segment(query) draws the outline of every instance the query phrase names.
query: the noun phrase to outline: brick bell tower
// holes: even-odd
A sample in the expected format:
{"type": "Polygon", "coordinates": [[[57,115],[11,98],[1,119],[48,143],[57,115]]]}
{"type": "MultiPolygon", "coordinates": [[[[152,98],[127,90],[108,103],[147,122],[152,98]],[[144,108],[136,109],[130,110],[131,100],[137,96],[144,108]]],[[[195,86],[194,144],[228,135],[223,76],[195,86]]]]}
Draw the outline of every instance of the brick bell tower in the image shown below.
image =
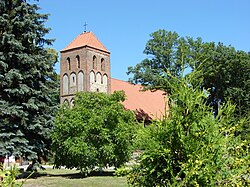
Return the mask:
{"type": "Polygon", "coordinates": [[[92,32],[84,32],[77,36],[67,47],[60,51],[61,58],[60,59],[60,103],[69,103],[72,107],[76,92],[102,92],[110,94],[111,90],[110,64],[110,53],[105,47],[97,38],[92,32]]]}

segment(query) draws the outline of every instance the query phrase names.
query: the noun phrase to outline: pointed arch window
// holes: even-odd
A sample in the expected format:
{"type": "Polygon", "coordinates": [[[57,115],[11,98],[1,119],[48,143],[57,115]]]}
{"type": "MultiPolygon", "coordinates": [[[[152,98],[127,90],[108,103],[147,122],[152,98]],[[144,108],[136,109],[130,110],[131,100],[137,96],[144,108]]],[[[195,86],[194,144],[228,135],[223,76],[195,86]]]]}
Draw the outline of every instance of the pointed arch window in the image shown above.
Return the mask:
{"type": "Polygon", "coordinates": [[[71,70],[70,58],[68,56],[67,60],[68,70],[71,70]]]}
{"type": "Polygon", "coordinates": [[[102,81],[103,85],[107,86],[108,82],[108,77],[105,73],[103,77],[103,83],[102,81]]]}
{"type": "Polygon", "coordinates": [[[90,83],[92,84],[96,82],[96,77],[94,72],[92,70],[90,73],[90,83]]]}
{"type": "Polygon", "coordinates": [[[105,61],[102,57],[101,62],[101,71],[105,71],[105,61]]]}
{"type": "Polygon", "coordinates": [[[70,108],[73,108],[74,106],[74,98],[72,98],[70,102],[70,108]]]}
{"type": "Polygon", "coordinates": [[[102,76],[100,72],[99,71],[96,75],[96,81],[99,85],[100,84],[102,83],[102,76]]]}
{"type": "Polygon", "coordinates": [[[78,91],[84,91],[84,74],[81,70],[78,74],[78,91]]]}
{"type": "Polygon", "coordinates": [[[78,54],[76,57],[76,61],[78,69],[80,69],[80,58],[78,54]]]}
{"type": "Polygon", "coordinates": [[[76,72],[75,74],[74,72],[70,74],[69,83],[70,94],[73,94],[77,91],[76,84],[77,86],[76,82],[77,84],[76,72]]]}
{"type": "Polygon", "coordinates": [[[69,79],[67,74],[64,74],[63,77],[63,85],[62,83],[63,91],[63,95],[67,95],[69,92],[69,79]]]}
{"type": "Polygon", "coordinates": [[[70,76],[70,87],[72,87],[76,86],[76,74],[75,73],[71,73],[70,76]]]}
{"type": "Polygon", "coordinates": [[[69,106],[69,102],[66,98],[63,102],[63,104],[67,105],[68,106],[69,106]]]}
{"type": "Polygon", "coordinates": [[[93,65],[92,69],[97,69],[97,60],[96,56],[93,56],[93,65]]]}
{"type": "Polygon", "coordinates": [[[103,83],[102,88],[103,86],[103,92],[107,93],[108,91],[108,77],[105,73],[103,76],[103,80],[102,85],[103,83]]]}

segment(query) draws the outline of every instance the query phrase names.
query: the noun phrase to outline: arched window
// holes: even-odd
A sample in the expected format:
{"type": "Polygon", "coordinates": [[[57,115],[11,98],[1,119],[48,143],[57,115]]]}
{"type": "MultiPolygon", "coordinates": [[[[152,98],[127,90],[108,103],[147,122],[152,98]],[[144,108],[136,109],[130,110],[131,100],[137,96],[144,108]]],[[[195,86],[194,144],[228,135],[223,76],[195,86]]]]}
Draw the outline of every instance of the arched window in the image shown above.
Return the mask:
{"type": "Polygon", "coordinates": [[[78,74],[78,91],[84,91],[84,74],[81,70],[78,74]]]}
{"type": "Polygon", "coordinates": [[[103,85],[106,86],[107,86],[108,80],[108,76],[105,74],[103,77],[103,85]]]}
{"type": "Polygon", "coordinates": [[[63,102],[63,104],[67,105],[68,106],[69,106],[69,102],[66,98],[63,102]]]}
{"type": "Polygon", "coordinates": [[[96,82],[99,84],[101,84],[102,80],[102,76],[100,72],[99,71],[96,75],[96,82]]]}
{"type": "Polygon", "coordinates": [[[69,87],[68,83],[69,85],[68,75],[66,74],[64,75],[63,76],[63,82],[62,80],[63,84],[62,86],[63,88],[63,95],[67,95],[69,92],[69,88],[67,87],[69,87]]]}
{"type": "Polygon", "coordinates": [[[67,60],[68,70],[71,70],[70,58],[68,56],[67,60]]]}
{"type": "Polygon", "coordinates": [[[103,76],[103,82],[102,89],[103,87],[103,92],[107,93],[108,91],[108,77],[105,73],[103,76]]]}
{"type": "Polygon", "coordinates": [[[101,60],[101,71],[105,71],[105,62],[103,58],[101,60]]]}
{"type": "Polygon", "coordinates": [[[73,94],[76,92],[76,81],[77,83],[76,78],[76,74],[75,73],[71,73],[70,76],[70,81],[69,79],[70,87],[70,93],[73,94]]]}
{"type": "Polygon", "coordinates": [[[73,72],[70,76],[70,87],[75,86],[76,86],[76,74],[74,73],[73,72]]]}
{"type": "Polygon", "coordinates": [[[80,58],[78,54],[76,57],[76,59],[77,67],[80,68],[80,58]]]}
{"type": "Polygon", "coordinates": [[[74,98],[72,98],[70,102],[70,108],[73,108],[74,106],[74,98]]]}
{"type": "Polygon", "coordinates": [[[92,70],[90,73],[90,83],[94,83],[96,81],[95,74],[92,70]]]}
{"type": "Polygon", "coordinates": [[[89,75],[90,77],[90,90],[91,92],[95,92],[96,90],[96,82],[95,84],[96,80],[96,77],[94,71],[91,71],[89,75]]]}
{"type": "Polygon", "coordinates": [[[96,56],[93,56],[93,68],[91,69],[97,69],[97,60],[96,56]]]}

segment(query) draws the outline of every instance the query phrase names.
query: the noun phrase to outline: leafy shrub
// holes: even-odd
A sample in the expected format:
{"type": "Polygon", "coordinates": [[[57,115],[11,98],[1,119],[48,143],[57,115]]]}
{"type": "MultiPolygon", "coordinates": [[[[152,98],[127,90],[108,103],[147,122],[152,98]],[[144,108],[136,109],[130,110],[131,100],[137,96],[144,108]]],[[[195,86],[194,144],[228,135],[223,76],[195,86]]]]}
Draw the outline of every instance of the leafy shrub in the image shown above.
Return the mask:
{"type": "Polygon", "coordinates": [[[234,111],[234,107],[228,103],[221,107],[217,116],[215,117],[210,107],[206,105],[206,91],[202,91],[196,87],[187,79],[177,80],[172,87],[172,93],[170,97],[170,118],[155,122],[146,128],[142,142],[148,143],[151,141],[150,145],[144,145],[146,149],[139,159],[139,164],[134,166],[128,177],[128,183],[133,186],[142,186],[146,187],[163,186],[246,186],[250,185],[250,172],[249,167],[250,161],[250,157],[248,153],[249,148],[247,142],[242,142],[239,137],[235,137],[235,133],[237,127],[231,117],[234,111]]]}
{"type": "Polygon", "coordinates": [[[19,182],[16,181],[16,177],[19,173],[18,168],[15,166],[9,168],[11,169],[6,169],[2,166],[0,166],[0,187],[19,187],[23,186],[23,185],[25,181],[19,182]]]}
{"type": "Polygon", "coordinates": [[[126,176],[130,173],[131,169],[132,168],[124,167],[119,167],[121,168],[117,168],[115,171],[115,175],[119,177],[126,176]]]}

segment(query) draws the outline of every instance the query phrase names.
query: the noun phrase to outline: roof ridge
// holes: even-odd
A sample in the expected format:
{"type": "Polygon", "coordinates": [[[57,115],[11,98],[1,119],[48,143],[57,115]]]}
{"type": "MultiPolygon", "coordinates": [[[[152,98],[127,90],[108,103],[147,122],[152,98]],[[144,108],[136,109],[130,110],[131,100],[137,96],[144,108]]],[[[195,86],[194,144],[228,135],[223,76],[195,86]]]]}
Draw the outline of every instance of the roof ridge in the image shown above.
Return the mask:
{"type": "Polygon", "coordinates": [[[102,47],[108,51],[107,49],[102,43],[95,35],[93,32],[90,32],[97,40],[102,46],[102,47]]]}
{"type": "Polygon", "coordinates": [[[84,33],[81,33],[77,35],[78,36],[74,38],[63,50],[60,51],[62,51],[68,48],[80,35],[84,33]]]}
{"type": "Polygon", "coordinates": [[[129,81],[126,81],[115,78],[112,77],[111,79],[114,79],[120,81],[127,82],[129,81]]]}
{"type": "Polygon", "coordinates": [[[90,44],[89,45],[90,35],[89,35],[91,32],[90,31],[83,34],[88,34],[87,36],[87,40],[86,45],[89,46],[90,44]]]}
{"type": "MultiPolygon", "coordinates": [[[[114,78],[110,78],[116,80],[117,81],[125,83],[131,86],[139,88],[139,90],[143,90],[144,86],[140,84],[135,84],[128,81],[126,81],[114,78]]],[[[144,90],[147,91],[149,90],[144,90]]]]}

